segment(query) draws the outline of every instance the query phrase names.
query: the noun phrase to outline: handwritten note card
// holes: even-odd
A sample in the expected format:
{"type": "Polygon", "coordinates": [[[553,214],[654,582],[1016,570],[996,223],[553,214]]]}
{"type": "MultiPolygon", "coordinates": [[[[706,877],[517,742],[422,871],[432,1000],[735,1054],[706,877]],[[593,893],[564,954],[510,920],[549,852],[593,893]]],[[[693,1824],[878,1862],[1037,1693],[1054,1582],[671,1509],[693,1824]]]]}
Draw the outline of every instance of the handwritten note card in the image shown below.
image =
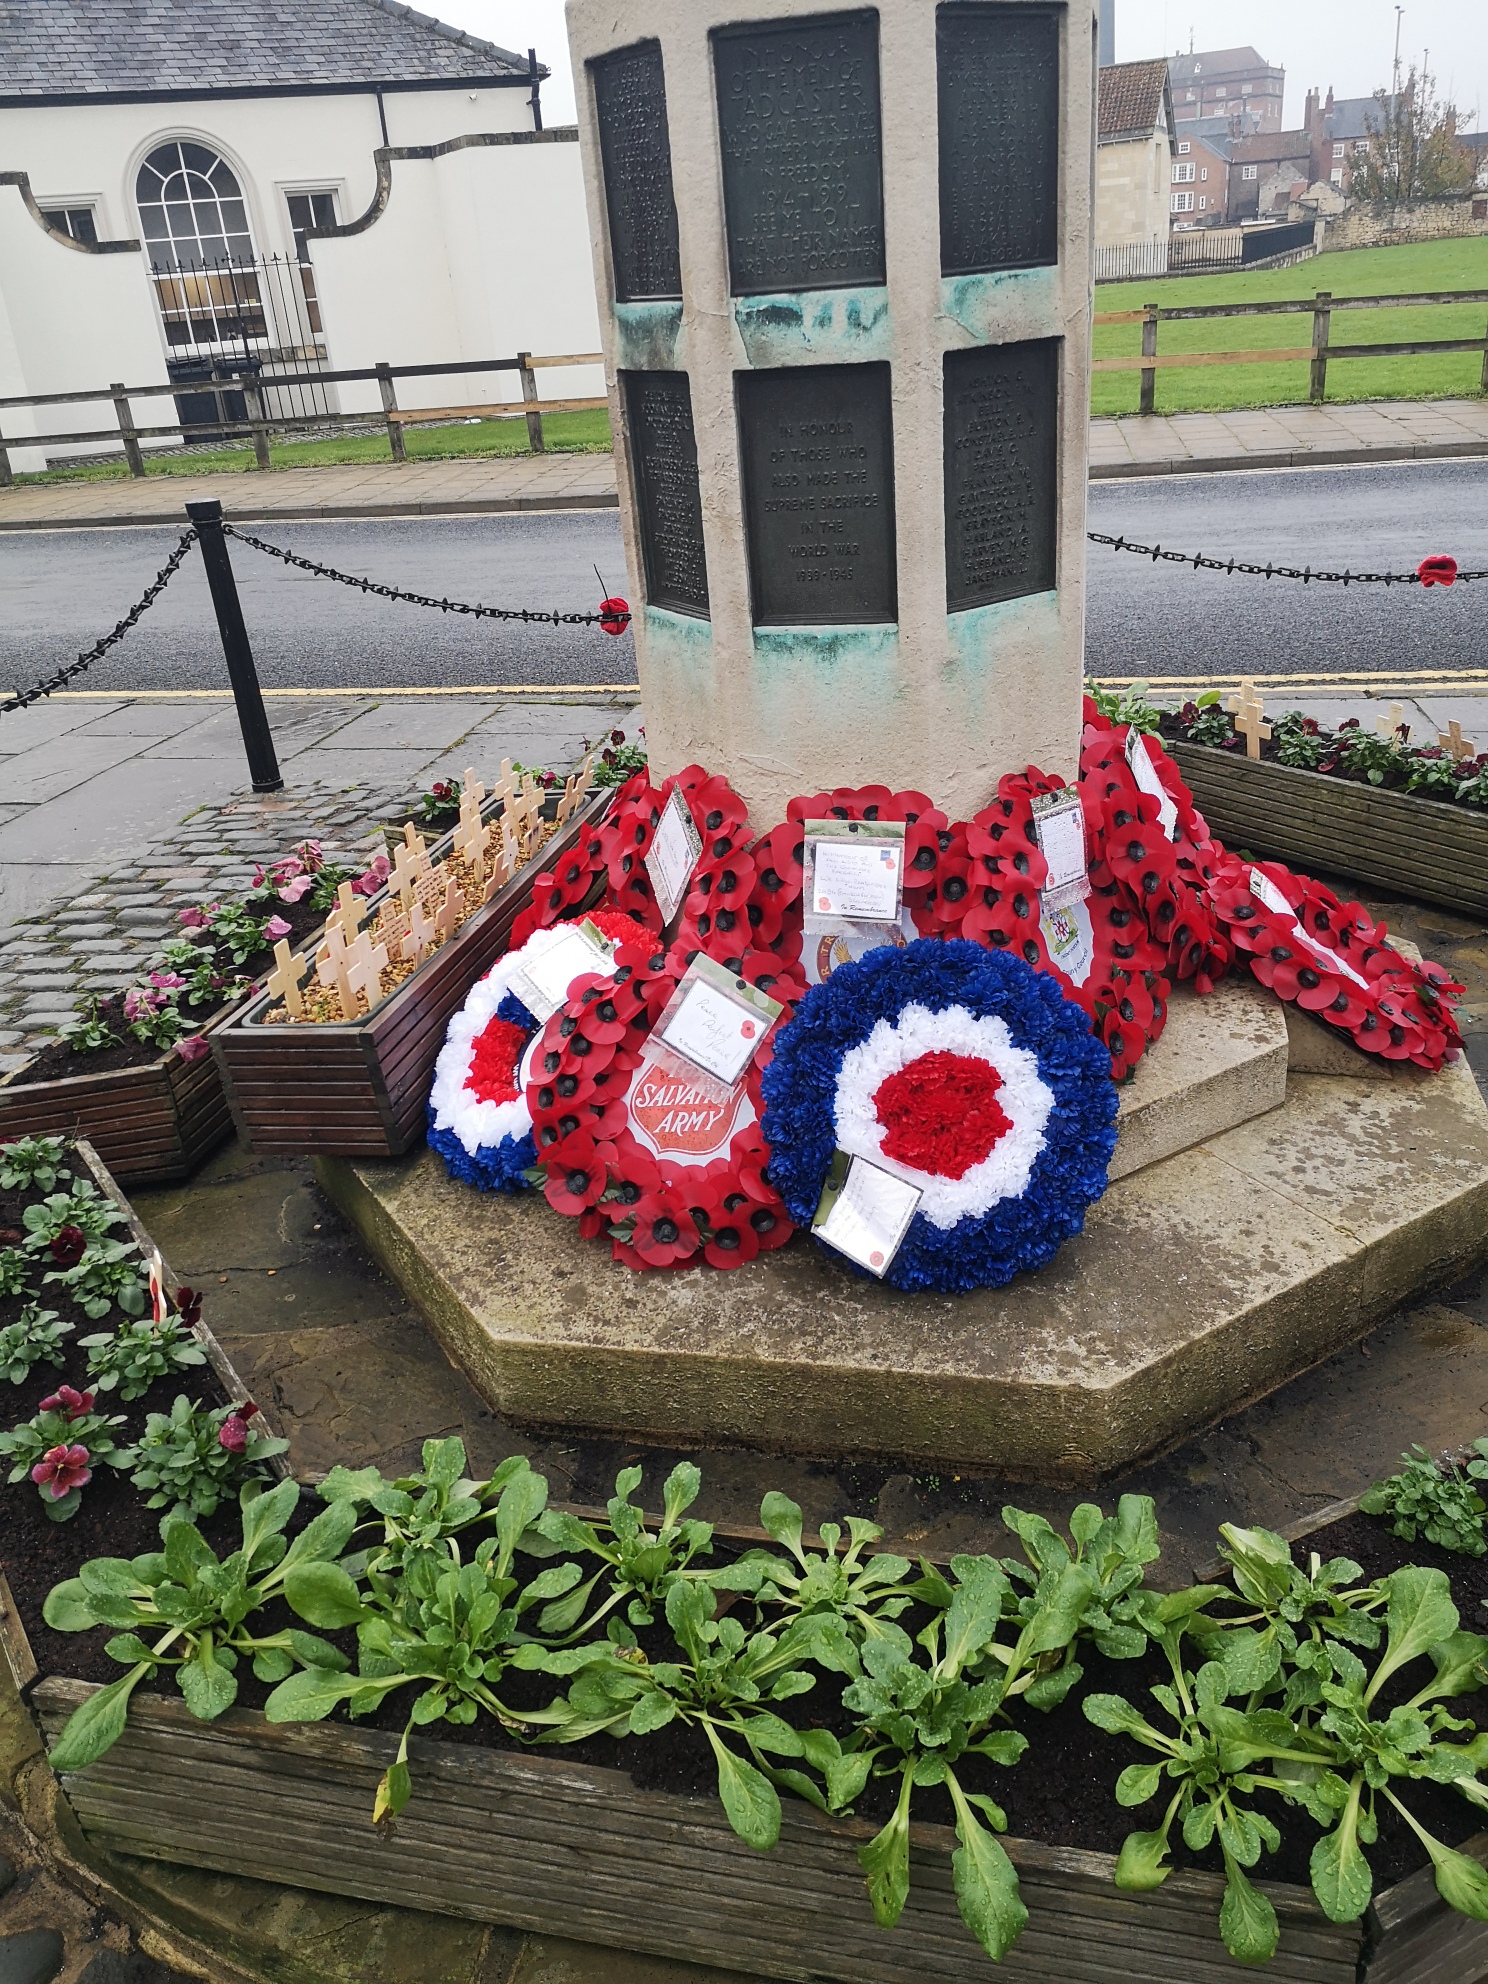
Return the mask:
{"type": "Polygon", "coordinates": [[[898,1252],[923,1193],[918,1188],[859,1157],[851,1158],[840,1186],[839,1152],[813,1226],[814,1234],[843,1255],[881,1279],[898,1252]]]}
{"type": "Polygon", "coordinates": [[[681,790],[674,788],[663,811],[645,859],[646,867],[665,925],[670,923],[684,901],[691,878],[702,850],[701,838],[681,790]]]}

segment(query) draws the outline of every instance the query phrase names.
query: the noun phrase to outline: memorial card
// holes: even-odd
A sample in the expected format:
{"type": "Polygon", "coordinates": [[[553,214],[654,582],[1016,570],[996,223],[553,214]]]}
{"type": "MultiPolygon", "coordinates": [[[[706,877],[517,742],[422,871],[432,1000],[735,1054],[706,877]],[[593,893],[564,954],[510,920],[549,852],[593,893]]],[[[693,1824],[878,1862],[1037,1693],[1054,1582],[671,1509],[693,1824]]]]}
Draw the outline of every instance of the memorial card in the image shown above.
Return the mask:
{"type": "Polygon", "coordinates": [[[511,988],[538,1020],[544,1022],[564,1007],[570,986],[578,977],[596,972],[608,975],[614,968],[611,948],[593,925],[564,925],[554,933],[553,941],[521,970],[514,974],[511,988]]]}
{"type": "Polygon", "coordinates": [[[805,841],[808,886],[803,907],[805,927],[810,930],[850,923],[898,924],[901,912],[906,830],[901,822],[850,822],[835,820],[806,822],[805,841]]]}
{"type": "Polygon", "coordinates": [[[1178,831],[1178,813],[1176,804],[1167,791],[1152,761],[1145,735],[1133,724],[1128,730],[1125,749],[1127,761],[1139,790],[1158,801],[1159,822],[1166,837],[1171,841],[1176,840],[1178,831]]]}
{"type": "Polygon", "coordinates": [[[1095,948],[1093,925],[1089,910],[1083,898],[1062,909],[1042,912],[1041,932],[1051,962],[1076,986],[1084,986],[1094,964],[1095,948]]]}
{"type": "Polygon", "coordinates": [[[1338,953],[1311,936],[1303,927],[1297,912],[1277,885],[1258,868],[1252,867],[1249,872],[1249,888],[1251,893],[1275,914],[1291,918],[1297,940],[1320,962],[1330,970],[1343,974],[1362,989],[1370,990],[1370,982],[1338,953]]]}
{"type": "Polygon", "coordinates": [[[1041,893],[1042,910],[1048,915],[1090,895],[1083,807],[1078,790],[1067,788],[1033,797],[1034,828],[1048,871],[1041,893]]]}
{"type": "Polygon", "coordinates": [[[702,840],[680,788],[674,788],[663,811],[645,860],[648,875],[662,916],[663,926],[669,925],[684,901],[691,878],[702,851],[702,840]]]}
{"type": "Polygon", "coordinates": [[[837,1151],[813,1221],[813,1235],[881,1279],[897,1254],[922,1196],[920,1189],[862,1158],[837,1151]]]}
{"type": "Polygon", "coordinates": [[[654,1036],[662,1045],[728,1089],[737,1086],[783,1008],[781,1004],[701,954],[693,962],[657,1025],[654,1036]]]}

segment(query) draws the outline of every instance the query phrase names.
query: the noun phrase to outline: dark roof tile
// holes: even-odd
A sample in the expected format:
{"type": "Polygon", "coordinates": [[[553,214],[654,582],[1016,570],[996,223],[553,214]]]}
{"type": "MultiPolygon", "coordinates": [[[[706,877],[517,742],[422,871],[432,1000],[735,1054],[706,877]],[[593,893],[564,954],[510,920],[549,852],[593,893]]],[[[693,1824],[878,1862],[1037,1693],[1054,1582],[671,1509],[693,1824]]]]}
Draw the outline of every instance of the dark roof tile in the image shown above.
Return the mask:
{"type": "Polygon", "coordinates": [[[1164,110],[1169,68],[1163,59],[1140,62],[1109,65],[1099,71],[1099,138],[1104,141],[1153,133],[1164,110]]]}

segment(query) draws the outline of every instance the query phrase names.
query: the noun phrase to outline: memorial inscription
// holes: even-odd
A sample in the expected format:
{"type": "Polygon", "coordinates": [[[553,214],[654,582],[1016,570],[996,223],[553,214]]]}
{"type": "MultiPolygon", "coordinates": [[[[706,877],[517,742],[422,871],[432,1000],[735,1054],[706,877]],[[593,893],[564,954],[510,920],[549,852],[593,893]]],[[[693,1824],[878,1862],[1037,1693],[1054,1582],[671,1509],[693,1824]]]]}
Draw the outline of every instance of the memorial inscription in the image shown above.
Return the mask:
{"type": "Polygon", "coordinates": [[[888,364],[794,367],[735,374],[754,623],[760,625],[883,623],[897,619],[892,422],[888,364]]]}
{"type": "Polygon", "coordinates": [[[719,113],[731,289],[735,296],[885,283],[878,17],[869,11],[713,30],[712,40],[719,113]]]}
{"type": "Polygon", "coordinates": [[[1040,340],[952,352],[944,360],[944,454],[948,609],[952,612],[1050,590],[1056,585],[1057,425],[1060,340],[1040,340]]]}
{"type": "Polygon", "coordinates": [[[684,372],[622,372],[620,376],[633,469],[637,526],[641,542],[648,604],[703,618],[709,617],[709,598],[690,381],[684,372]]]}
{"type": "Polygon", "coordinates": [[[611,245],[616,301],[682,298],[679,241],[661,46],[651,39],[590,62],[611,245]]]}
{"type": "Polygon", "coordinates": [[[1055,264],[1058,252],[1059,46],[1064,8],[957,1],[937,9],[941,255],[944,276],[1055,264]]]}

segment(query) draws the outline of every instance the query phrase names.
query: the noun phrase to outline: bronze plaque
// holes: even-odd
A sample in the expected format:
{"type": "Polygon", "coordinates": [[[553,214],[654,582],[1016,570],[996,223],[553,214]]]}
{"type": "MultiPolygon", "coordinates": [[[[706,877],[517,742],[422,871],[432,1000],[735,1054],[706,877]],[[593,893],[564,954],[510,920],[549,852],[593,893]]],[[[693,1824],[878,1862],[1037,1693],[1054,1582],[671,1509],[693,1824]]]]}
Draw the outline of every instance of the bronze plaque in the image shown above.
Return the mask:
{"type": "Polygon", "coordinates": [[[589,65],[593,83],[612,256],[616,301],[682,298],[677,211],[675,206],[661,43],[651,39],[594,60],[589,65]]]}
{"type": "Polygon", "coordinates": [[[703,618],[709,617],[709,598],[690,384],[686,373],[626,371],[620,374],[633,471],[636,510],[645,574],[647,604],[703,618]]]}
{"type": "Polygon", "coordinates": [[[944,466],[948,611],[955,611],[1050,590],[1056,583],[1059,340],[1040,340],[947,353],[944,362],[944,466]]]}
{"type": "Polygon", "coordinates": [[[946,276],[1054,264],[1058,253],[1059,48],[1063,8],[978,3],[974,0],[951,0],[937,9],[941,257],[946,276]]]}
{"type": "Polygon", "coordinates": [[[785,368],[735,374],[754,624],[759,625],[882,623],[897,619],[897,594],[890,367],[876,364],[785,368]]]}
{"type": "Polygon", "coordinates": [[[731,288],[733,295],[769,294],[779,291],[883,285],[885,276],[877,13],[845,13],[713,30],[712,39],[718,100],[731,288]]]}

